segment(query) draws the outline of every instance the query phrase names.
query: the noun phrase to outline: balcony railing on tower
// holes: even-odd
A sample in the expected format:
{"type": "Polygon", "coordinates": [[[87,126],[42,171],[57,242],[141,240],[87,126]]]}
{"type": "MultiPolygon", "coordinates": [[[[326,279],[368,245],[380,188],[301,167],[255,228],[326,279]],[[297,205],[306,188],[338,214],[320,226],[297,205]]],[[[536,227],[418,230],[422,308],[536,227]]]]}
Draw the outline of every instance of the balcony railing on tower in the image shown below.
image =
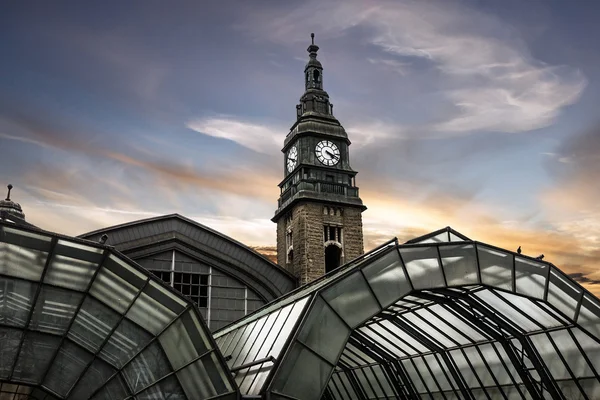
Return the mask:
{"type": "Polygon", "coordinates": [[[301,191],[312,192],[316,194],[320,193],[325,194],[330,194],[352,198],[359,198],[359,188],[337,183],[327,181],[315,180],[309,180],[307,181],[301,181],[288,187],[281,195],[278,204],[279,208],[285,206],[287,202],[292,200],[295,195],[301,191]]]}

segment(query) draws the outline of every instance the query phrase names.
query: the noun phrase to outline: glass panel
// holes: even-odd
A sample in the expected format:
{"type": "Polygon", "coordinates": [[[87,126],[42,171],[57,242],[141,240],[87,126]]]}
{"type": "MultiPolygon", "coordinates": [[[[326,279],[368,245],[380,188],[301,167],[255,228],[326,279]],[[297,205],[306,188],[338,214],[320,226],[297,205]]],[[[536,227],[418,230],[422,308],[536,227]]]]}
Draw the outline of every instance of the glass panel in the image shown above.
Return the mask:
{"type": "Polygon", "coordinates": [[[463,241],[466,240],[462,238],[451,232],[449,232],[450,236],[450,241],[452,242],[463,241]]]}
{"type": "Polygon", "coordinates": [[[100,357],[117,367],[121,367],[154,337],[146,332],[135,324],[124,319],[112,335],[100,353],[100,357]]]}
{"type": "Polygon", "coordinates": [[[484,387],[496,386],[493,378],[486,367],[483,360],[479,354],[476,347],[469,347],[464,349],[464,353],[468,358],[473,368],[479,377],[484,387]]]}
{"type": "Polygon", "coordinates": [[[580,381],[580,383],[583,388],[589,399],[596,399],[600,398],[600,382],[596,379],[585,379],[580,381]]]}
{"type": "Polygon", "coordinates": [[[268,317],[269,316],[264,316],[256,321],[254,327],[248,335],[244,335],[243,339],[246,340],[238,350],[232,354],[233,365],[238,366],[244,364],[248,358],[248,354],[251,350],[253,346],[260,347],[261,342],[257,343],[256,340],[257,338],[265,328],[265,323],[268,317]]]}
{"type": "Polygon", "coordinates": [[[513,261],[513,255],[509,253],[495,249],[489,248],[484,245],[478,243],[477,247],[482,283],[507,290],[513,291],[512,279],[513,261]]]}
{"type": "Polygon", "coordinates": [[[49,237],[6,227],[1,227],[0,232],[0,274],[12,276],[37,281],[39,281],[46,262],[51,245],[51,238],[49,237]]]}
{"type": "Polygon", "coordinates": [[[194,397],[186,398],[186,397],[179,383],[175,377],[171,376],[144,391],[135,397],[139,400],[186,400],[194,397]]]}
{"type": "Polygon", "coordinates": [[[558,356],[546,334],[530,335],[532,342],[539,353],[554,379],[566,379],[570,378],[567,370],[563,363],[558,356]]]}
{"type": "Polygon", "coordinates": [[[106,268],[102,267],[95,279],[90,289],[89,293],[93,296],[119,313],[125,313],[125,312],[138,292],[138,288],[137,288],[106,268]]]}
{"type": "Polygon", "coordinates": [[[75,400],[86,399],[95,391],[111,378],[110,377],[117,371],[100,359],[96,358],[85,372],[84,374],[75,387],[71,392],[68,397],[69,400],[75,400]]]}
{"type": "Polygon", "coordinates": [[[353,371],[357,379],[359,385],[365,393],[368,399],[377,399],[376,395],[374,392],[373,387],[377,383],[371,380],[365,374],[365,369],[358,369],[353,371]]]}
{"type": "Polygon", "coordinates": [[[444,279],[440,265],[439,265],[437,249],[433,247],[419,248],[400,248],[400,252],[414,289],[426,289],[445,286],[444,279]]]}
{"type": "MultiPolygon", "coordinates": [[[[501,317],[503,317],[504,321],[522,330],[529,332],[541,329],[538,325],[533,322],[517,311],[514,307],[518,307],[517,305],[511,306],[510,304],[503,301],[489,290],[483,290],[473,294],[482,300],[501,317]]],[[[514,296],[515,299],[520,299],[519,305],[525,307],[527,299],[514,296]]]]}
{"type": "Polygon", "coordinates": [[[95,395],[91,398],[94,400],[108,400],[121,399],[127,397],[129,393],[123,380],[120,375],[117,375],[95,395]]]}
{"type": "Polygon", "coordinates": [[[583,350],[592,364],[592,365],[597,372],[600,372],[600,344],[593,339],[587,334],[577,328],[573,328],[572,331],[577,341],[581,346],[583,350]]]}
{"type": "Polygon", "coordinates": [[[440,318],[459,332],[466,337],[471,339],[473,341],[481,341],[489,339],[481,334],[470,325],[464,322],[453,314],[440,305],[433,305],[429,307],[430,311],[435,312],[440,318]]]}
{"type": "Polygon", "coordinates": [[[317,299],[310,312],[309,316],[304,323],[303,327],[297,339],[302,342],[334,365],[337,363],[337,359],[345,344],[350,334],[350,330],[343,322],[319,296],[317,299]]]}
{"type": "Polygon", "coordinates": [[[33,332],[27,332],[23,344],[22,348],[17,361],[13,375],[13,379],[28,382],[39,383],[48,368],[50,362],[60,342],[60,338],[55,336],[33,332]]]}
{"type": "MultiPolygon", "coordinates": [[[[566,329],[552,332],[550,334],[560,352],[576,377],[589,377],[593,376],[593,372],[580,352],[566,329]]],[[[598,349],[598,345],[595,347],[598,349]]]]}
{"type": "Polygon", "coordinates": [[[478,272],[477,261],[474,246],[471,244],[448,246],[439,246],[441,258],[448,286],[454,286],[478,283],[478,272]]]}
{"type": "Polygon", "coordinates": [[[243,328],[243,331],[229,355],[232,357],[226,362],[230,368],[232,368],[236,359],[237,359],[240,353],[248,338],[254,329],[258,321],[251,321],[247,326],[243,328]]]}
{"type": "Polygon", "coordinates": [[[87,287],[99,264],[101,262],[104,250],[62,240],[58,240],[54,255],[44,278],[43,282],[63,287],[80,291],[84,291],[87,287]]]}
{"type": "Polygon", "coordinates": [[[66,339],[62,345],[54,361],[50,367],[49,371],[44,381],[43,386],[64,397],[83,371],[86,366],[92,361],[93,355],[66,339]]]}
{"type": "Polygon", "coordinates": [[[593,297],[586,293],[583,298],[580,310],[578,317],[577,322],[582,328],[586,330],[600,340],[600,306],[598,303],[597,299],[591,298],[593,297]]]}
{"type": "Polygon", "coordinates": [[[164,307],[168,308],[173,314],[180,314],[184,309],[187,304],[185,300],[172,293],[166,288],[162,286],[162,284],[152,281],[150,281],[148,285],[144,290],[144,291],[148,296],[157,301],[164,307]]]}
{"type": "Polygon", "coordinates": [[[0,323],[20,327],[26,327],[27,321],[35,294],[38,285],[32,282],[7,278],[0,277],[0,323]]]}
{"type": "Polygon", "coordinates": [[[523,383],[514,365],[510,359],[503,346],[498,343],[494,343],[493,346],[495,347],[504,363],[509,374],[513,378],[516,383],[523,383]]]}
{"type": "Polygon", "coordinates": [[[154,341],[149,347],[135,357],[123,370],[123,374],[129,386],[134,393],[152,384],[172,371],[169,363],[161,347],[154,341]]]}
{"type": "Polygon", "coordinates": [[[460,350],[455,350],[448,352],[453,359],[459,372],[465,380],[467,387],[472,388],[476,388],[481,386],[478,381],[476,376],[471,369],[466,359],[460,350]]]}
{"type": "Polygon", "coordinates": [[[94,353],[98,350],[108,335],[120,320],[121,316],[91,297],[87,296],[82,306],[77,315],[68,335],[72,340],[94,353]]]}
{"type": "Polygon", "coordinates": [[[232,391],[226,378],[221,373],[221,369],[217,368],[218,362],[215,354],[213,352],[183,369],[177,372],[177,377],[189,399],[196,398],[205,398],[232,391]]]}
{"type": "Polygon", "coordinates": [[[333,367],[319,358],[299,343],[295,343],[280,368],[273,384],[274,391],[292,396],[301,400],[318,400],[329,379],[333,367]]]}
{"type": "Polygon", "coordinates": [[[493,346],[490,344],[486,344],[478,346],[483,356],[483,358],[487,363],[494,376],[498,381],[499,385],[510,385],[511,383],[510,376],[509,376],[500,359],[494,350],[493,346]]]}
{"type": "Polygon", "coordinates": [[[407,360],[402,360],[401,362],[405,369],[407,374],[414,386],[416,391],[419,393],[423,393],[427,391],[424,385],[423,381],[418,374],[414,364],[413,363],[411,358],[407,360]]]}
{"type": "Polygon", "coordinates": [[[529,260],[516,256],[515,259],[515,268],[516,292],[540,299],[544,298],[546,279],[548,272],[548,265],[529,260]]]}
{"type": "MultiPolygon", "coordinates": [[[[283,347],[288,338],[296,324],[305,307],[308,300],[308,296],[295,303],[289,315],[286,320],[284,325],[276,339],[268,355],[273,357],[278,358],[283,347]]],[[[282,311],[279,318],[281,318],[283,313],[282,311]]]]}
{"type": "Polygon", "coordinates": [[[159,341],[174,369],[178,369],[190,361],[205,353],[209,350],[209,343],[194,312],[190,309],[176,321],[159,337],[159,341]]]}
{"type": "Polygon", "coordinates": [[[581,288],[578,287],[560,272],[552,268],[550,276],[550,282],[548,292],[547,301],[560,311],[565,314],[566,317],[572,320],[574,317],[578,301],[581,296],[581,288]]]}
{"type": "Polygon", "coordinates": [[[127,313],[126,317],[133,321],[155,335],[159,334],[164,328],[170,322],[176,317],[175,313],[156,300],[152,298],[145,293],[142,293],[135,301],[134,303],[127,313]]]}
{"type": "Polygon", "coordinates": [[[83,298],[83,294],[59,288],[43,285],[42,289],[39,295],[31,320],[30,329],[49,332],[55,334],[60,335],[64,334],[83,298]]]}
{"type": "Polygon", "coordinates": [[[276,322],[280,312],[275,312],[268,315],[267,319],[261,332],[256,339],[254,344],[247,354],[246,359],[239,364],[244,364],[248,362],[263,358],[267,355],[274,338],[279,332],[283,324],[283,320],[279,323],[276,322]],[[272,331],[277,328],[277,333],[272,331]]]}
{"type": "Polygon", "coordinates": [[[346,277],[323,292],[323,297],[329,304],[345,321],[352,329],[357,326],[380,311],[379,306],[370,291],[368,285],[359,271],[346,277]]]}
{"type": "Polygon", "coordinates": [[[16,357],[19,344],[21,339],[22,333],[21,331],[15,329],[0,327],[0,379],[5,378],[9,376],[16,357]]]}
{"type": "Polygon", "coordinates": [[[508,293],[497,291],[498,294],[509,301],[518,310],[532,318],[544,327],[557,327],[563,325],[561,322],[556,319],[545,309],[539,306],[529,299],[508,293]]]}
{"type": "Polygon", "coordinates": [[[417,310],[413,313],[420,315],[422,319],[432,324],[436,328],[436,332],[431,332],[431,336],[441,342],[449,339],[442,339],[441,332],[442,332],[454,342],[464,345],[471,343],[471,341],[463,335],[465,333],[456,328],[459,326],[464,326],[461,321],[457,321],[456,317],[452,318],[449,320],[445,319],[438,314],[433,314],[433,310],[440,310],[437,308],[429,307],[431,308],[417,310]],[[454,325],[455,321],[458,325],[458,326],[454,325]]]}
{"type": "Polygon", "coordinates": [[[394,248],[391,252],[372,262],[362,270],[369,284],[382,306],[386,307],[393,303],[407,293],[411,291],[411,287],[405,275],[397,250],[394,248]]]}

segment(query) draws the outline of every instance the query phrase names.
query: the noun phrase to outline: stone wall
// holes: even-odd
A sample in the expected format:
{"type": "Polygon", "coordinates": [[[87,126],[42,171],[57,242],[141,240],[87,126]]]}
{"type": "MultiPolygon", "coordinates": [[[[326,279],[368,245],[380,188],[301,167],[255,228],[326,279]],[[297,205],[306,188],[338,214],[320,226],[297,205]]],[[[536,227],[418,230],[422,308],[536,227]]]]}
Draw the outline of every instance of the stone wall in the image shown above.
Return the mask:
{"type": "Polygon", "coordinates": [[[345,208],[343,216],[344,232],[344,258],[343,263],[346,263],[363,254],[364,252],[363,230],[362,219],[362,211],[357,208],[345,208]]]}
{"type": "Polygon", "coordinates": [[[361,210],[358,208],[333,206],[337,209],[341,210],[341,214],[335,213],[331,215],[323,211],[324,204],[304,202],[295,206],[292,211],[293,249],[294,248],[293,260],[292,264],[287,264],[285,242],[285,219],[284,215],[277,223],[277,253],[278,264],[282,266],[299,278],[300,284],[304,284],[314,280],[325,274],[325,262],[323,224],[330,224],[336,226],[342,226],[344,251],[341,263],[345,263],[364,253],[363,243],[362,222],[361,210]]]}

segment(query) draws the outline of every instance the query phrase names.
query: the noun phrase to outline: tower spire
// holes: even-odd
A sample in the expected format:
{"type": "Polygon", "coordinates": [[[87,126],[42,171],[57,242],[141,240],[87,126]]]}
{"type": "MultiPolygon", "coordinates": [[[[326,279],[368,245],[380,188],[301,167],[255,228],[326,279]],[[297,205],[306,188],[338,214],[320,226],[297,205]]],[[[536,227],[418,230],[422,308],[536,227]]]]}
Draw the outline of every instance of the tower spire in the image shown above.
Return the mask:
{"type": "Polygon", "coordinates": [[[300,104],[297,105],[297,118],[299,119],[308,112],[321,114],[323,116],[330,118],[332,117],[332,107],[327,93],[323,88],[323,66],[317,58],[317,53],[320,47],[315,44],[314,39],[315,34],[311,32],[311,43],[308,47],[309,59],[305,67],[304,73],[305,77],[305,91],[300,100],[300,104]]]}

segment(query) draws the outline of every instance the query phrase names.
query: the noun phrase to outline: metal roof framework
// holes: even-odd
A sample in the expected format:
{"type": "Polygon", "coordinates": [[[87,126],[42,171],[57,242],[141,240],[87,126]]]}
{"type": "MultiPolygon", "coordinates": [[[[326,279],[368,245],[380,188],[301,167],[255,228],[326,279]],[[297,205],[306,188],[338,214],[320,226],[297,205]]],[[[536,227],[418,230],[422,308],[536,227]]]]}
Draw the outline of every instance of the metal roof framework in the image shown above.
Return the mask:
{"type": "Polygon", "coordinates": [[[400,398],[461,399],[600,399],[600,301],[552,264],[471,240],[449,227],[403,244],[393,240],[316,281],[295,291],[249,316],[215,333],[216,341],[225,357],[243,396],[262,396],[272,399],[391,399],[400,398]]]}
{"type": "Polygon", "coordinates": [[[197,309],[191,301],[153,277],[145,270],[110,247],[84,240],[53,234],[37,229],[0,222],[0,398],[9,400],[26,399],[48,400],[61,399],[237,399],[239,393],[215,344],[197,309]]]}

